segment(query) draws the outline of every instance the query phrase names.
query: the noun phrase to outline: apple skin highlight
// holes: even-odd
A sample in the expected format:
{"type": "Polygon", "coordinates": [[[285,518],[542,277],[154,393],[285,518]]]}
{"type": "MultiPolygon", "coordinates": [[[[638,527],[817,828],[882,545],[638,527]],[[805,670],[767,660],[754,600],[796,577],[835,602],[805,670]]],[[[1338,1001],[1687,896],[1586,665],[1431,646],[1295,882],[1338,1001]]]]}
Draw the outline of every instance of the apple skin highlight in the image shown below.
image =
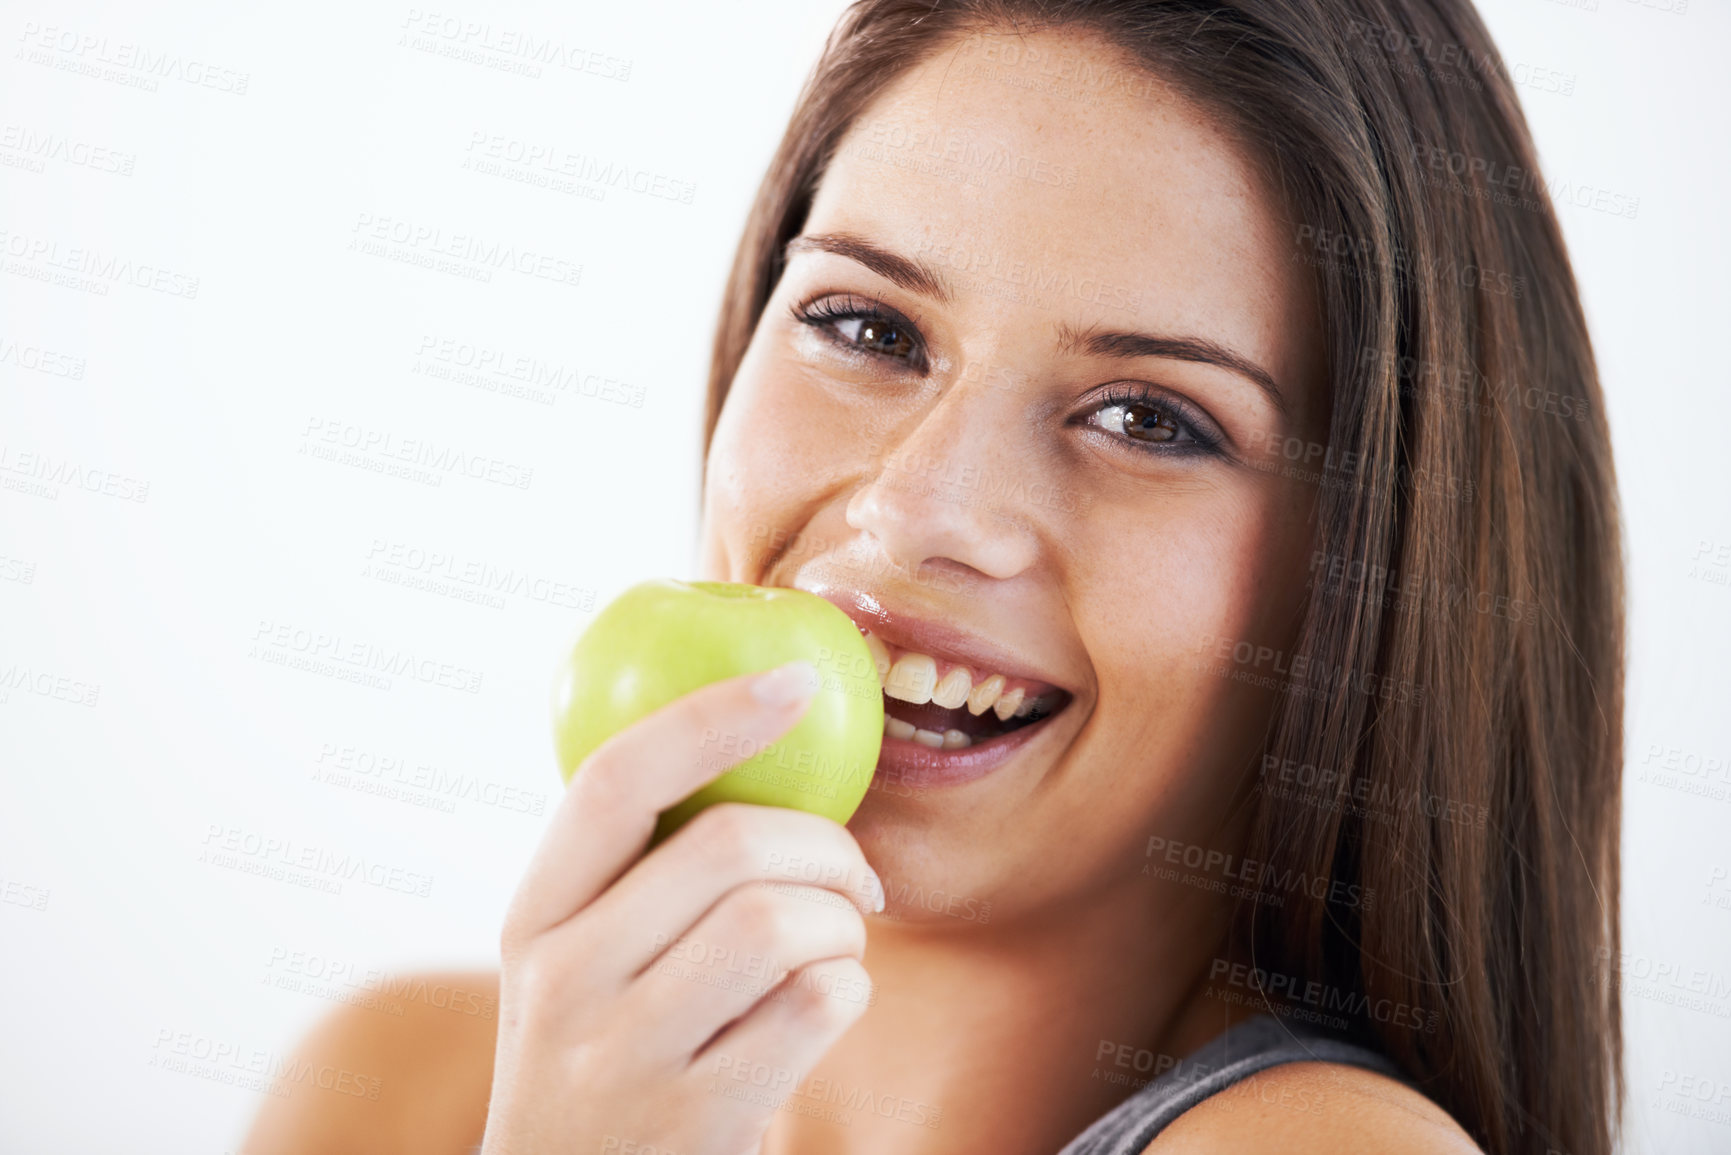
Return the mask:
{"type": "Polygon", "coordinates": [[[733,583],[663,580],[646,581],[625,591],[600,612],[578,640],[558,673],[553,702],[554,737],[562,776],[568,784],[583,761],[609,737],[684,694],[714,682],[804,659],[818,670],[820,684],[806,713],[783,738],[757,748],[722,729],[705,733],[698,757],[717,767],[739,763],[660,816],[654,838],[658,843],[710,804],[725,801],[781,806],[820,814],[845,825],[864,799],[877,764],[884,728],[882,690],[873,658],[858,627],[831,602],[800,590],[733,583]]]}

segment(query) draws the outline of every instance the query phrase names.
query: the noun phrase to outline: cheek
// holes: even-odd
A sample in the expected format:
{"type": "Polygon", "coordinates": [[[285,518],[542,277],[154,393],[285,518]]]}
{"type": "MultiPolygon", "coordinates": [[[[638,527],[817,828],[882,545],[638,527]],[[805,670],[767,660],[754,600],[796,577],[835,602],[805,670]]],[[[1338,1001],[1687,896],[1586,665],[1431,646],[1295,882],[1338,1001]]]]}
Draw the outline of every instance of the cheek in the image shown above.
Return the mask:
{"type": "Polygon", "coordinates": [[[811,434],[828,425],[818,389],[801,388],[795,374],[760,363],[755,344],[737,373],[712,440],[705,471],[703,545],[705,571],[724,570],[730,580],[754,580],[762,561],[790,540],[833,484],[837,466],[835,442],[811,434]]]}
{"type": "Polygon", "coordinates": [[[1070,553],[1077,563],[1069,584],[1081,594],[1071,602],[1088,635],[1090,654],[1110,655],[1109,667],[1132,672],[1161,667],[1174,653],[1196,655],[1203,645],[1223,637],[1241,638],[1261,618],[1281,555],[1273,510],[1251,496],[1221,491],[1188,493],[1175,490],[1146,496],[1137,508],[1115,509],[1087,519],[1085,536],[1070,553]]]}
{"type": "Polygon", "coordinates": [[[1102,764],[1139,764],[1157,792],[1219,778],[1202,767],[1229,769],[1253,754],[1273,698],[1268,690],[1233,677],[1233,651],[1278,649],[1289,644],[1290,591],[1303,580],[1292,573],[1280,504],[1249,493],[1237,499],[1217,493],[1155,500],[1139,519],[1129,511],[1093,524],[1118,524],[1117,533],[1099,533],[1072,554],[1089,573],[1072,584],[1083,591],[1071,605],[1088,608],[1086,621],[1078,620],[1098,681],[1099,742],[1112,748],[1102,764]]]}

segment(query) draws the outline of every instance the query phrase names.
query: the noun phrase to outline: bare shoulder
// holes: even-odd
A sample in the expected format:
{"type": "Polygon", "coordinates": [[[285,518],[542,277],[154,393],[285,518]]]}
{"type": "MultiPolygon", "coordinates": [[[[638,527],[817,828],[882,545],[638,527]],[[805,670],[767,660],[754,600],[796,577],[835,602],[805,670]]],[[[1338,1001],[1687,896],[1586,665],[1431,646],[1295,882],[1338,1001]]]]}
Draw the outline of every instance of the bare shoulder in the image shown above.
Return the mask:
{"type": "Polygon", "coordinates": [[[1189,1155],[1223,1150],[1328,1155],[1377,1155],[1400,1152],[1412,1155],[1480,1155],[1480,1149],[1448,1114],[1417,1091],[1376,1072],[1337,1063],[1301,1062],[1276,1066],[1237,1083],[1186,1112],[1148,1146],[1144,1155],[1189,1155]]]}
{"type": "Polygon", "coordinates": [[[401,975],[356,1004],[341,1006],[324,1017],[297,1046],[282,1083],[287,1095],[266,1097],[240,1155],[287,1155],[291,1153],[465,1155],[481,1140],[491,1086],[498,1006],[497,972],[401,975]]]}

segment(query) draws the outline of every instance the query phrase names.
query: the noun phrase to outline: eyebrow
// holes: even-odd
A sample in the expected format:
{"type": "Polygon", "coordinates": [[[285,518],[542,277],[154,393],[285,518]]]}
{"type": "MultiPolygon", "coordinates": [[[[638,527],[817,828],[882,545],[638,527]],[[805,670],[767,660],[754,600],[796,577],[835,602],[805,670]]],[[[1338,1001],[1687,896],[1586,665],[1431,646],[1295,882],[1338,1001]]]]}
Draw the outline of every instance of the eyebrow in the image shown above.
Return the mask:
{"type": "Polygon", "coordinates": [[[785,245],[784,254],[788,256],[805,251],[824,251],[854,260],[906,290],[930,297],[947,304],[953,300],[953,295],[941,274],[928,264],[896,254],[854,234],[834,233],[795,236],[785,245]]]}
{"type": "MultiPolygon", "coordinates": [[[[1284,396],[1273,376],[1255,362],[1214,341],[1205,338],[1162,336],[1134,332],[1102,331],[1096,325],[1080,330],[1060,321],[1058,328],[1059,350],[1065,353],[1124,358],[1157,357],[1218,366],[1248,379],[1258,387],[1284,416],[1289,412],[1284,396]]],[[[906,290],[950,304],[954,297],[943,276],[927,263],[901,256],[851,232],[795,236],[784,246],[784,258],[800,252],[822,251],[854,260],[906,290]]]]}
{"type": "Polygon", "coordinates": [[[1272,375],[1255,362],[1214,341],[1205,338],[1160,336],[1134,332],[1102,331],[1095,327],[1079,330],[1059,322],[1059,347],[1062,352],[1122,358],[1157,357],[1215,365],[1247,378],[1264,392],[1280,413],[1287,414],[1288,410],[1284,395],[1272,375]]]}

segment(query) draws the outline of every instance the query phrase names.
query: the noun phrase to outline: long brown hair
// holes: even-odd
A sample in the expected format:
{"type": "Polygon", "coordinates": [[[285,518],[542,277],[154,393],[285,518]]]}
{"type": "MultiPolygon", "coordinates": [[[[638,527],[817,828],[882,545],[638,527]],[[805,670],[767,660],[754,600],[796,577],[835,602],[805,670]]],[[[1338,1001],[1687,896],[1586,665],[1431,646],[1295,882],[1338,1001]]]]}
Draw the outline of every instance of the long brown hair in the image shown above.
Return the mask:
{"type": "Polygon", "coordinates": [[[1248,859],[1377,894],[1346,909],[1303,891],[1243,910],[1240,924],[1261,973],[1296,975],[1350,1005],[1404,1007],[1401,1018],[1361,1013],[1352,1029],[1391,1057],[1489,1153],[1610,1155],[1622,1101],[1620,1001],[1607,961],[1619,958],[1618,889],[1623,690],[1623,598],[1616,489],[1601,393],[1573,273],[1508,73],[1468,0],[860,0],[844,14],[804,91],[756,198],[734,263],[714,345],[704,445],[829,160],[847,128],[891,79],[938,48],[983,30],[1071,27],[1098,32],[1134,61],[1215,111],[1270,169],[1295,224],[1295,255],[1312,266],[1323,309],[1333,406],[1324,477],[1317,496],[1312,585],[1296,648],[1312,669],[1345,672],[1318,691],[1285,694],[1271,726],[1262,767],[1304,767],[1329,785],[1326,805],[1289,805],[1258,789],[1248,859]],[[1373,812],[1348,803],[1368,797],[1428,800],[1373,812]]]}

